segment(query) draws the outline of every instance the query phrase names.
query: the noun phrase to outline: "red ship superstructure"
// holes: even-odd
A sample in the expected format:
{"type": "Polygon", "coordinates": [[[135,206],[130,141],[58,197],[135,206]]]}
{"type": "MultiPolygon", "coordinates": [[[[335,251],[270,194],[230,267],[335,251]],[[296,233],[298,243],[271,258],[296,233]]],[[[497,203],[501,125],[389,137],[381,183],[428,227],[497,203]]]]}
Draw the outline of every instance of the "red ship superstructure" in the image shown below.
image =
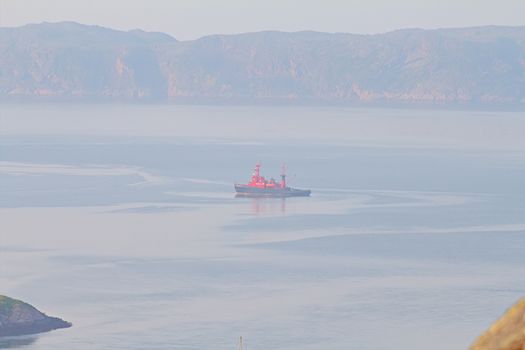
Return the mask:
{"type": "Polygon", "coordinates": [[[283,164],[281,175],[281,181],[279,182],[272,178],[268,180],[259,174],[261,165],[258,163],[256,165],[250,181],[248,184],[235,184],[235,189],[238,195],[257,196],[274,196],[278,197],[295,196],[309,196],[311,192],[310,190],[303,190],[287,187],[286,180],[285,168],[283,164]]]}

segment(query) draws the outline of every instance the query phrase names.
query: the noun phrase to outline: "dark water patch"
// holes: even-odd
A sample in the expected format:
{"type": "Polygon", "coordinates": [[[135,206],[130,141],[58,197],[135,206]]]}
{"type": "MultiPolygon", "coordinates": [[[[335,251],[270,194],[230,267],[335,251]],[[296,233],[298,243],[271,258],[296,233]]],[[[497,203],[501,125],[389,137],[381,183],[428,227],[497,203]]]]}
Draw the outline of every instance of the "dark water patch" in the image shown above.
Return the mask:
{"type": "Polygon", "coordinates": [[[28,253],[47,252],[51,252],[54,250],[53,249],[33,248],[22,246],[0,246],[0,254],[1,252],[12,253],[28,253]]]}
{"type": "Polygon", "coordinates": [[[11,349],[22,348],[26,346],[34,344],[38,339],[38,337],[34,336],[20,336],[16,337],[0,337],[0,349],[11,349]]]}
{"type": "MultiPolygon", "coordinates": [[[[475,202],[443,204],[421,203],[407,203],[402,201],[399,203],[367,204],[363,207],[349,208],[345,212],[329,213],[296,214],[281,216],[246,216],[234,223],[222,227],[223,231],[244,232],[281,232],[318,230],[322,232],[333,229],[344,230],[362,231],[366,232],[382,230],[411,230],[418,227],[426,227],[434,229],[453,229],[457,227],[508,224],[522,224],[521,219],[525,212],[525,205],[517,198],[502,197],[500,198],[491,198],[484,201],[475,202]]],[[[326,203],[320,202],[314,202],[312,197],[311,208],[323,209],[326,203]]],[[[342,209],[349,204],[341,203],[342,209]]],[[[292,203],[287,202],[287,207],[292,207],[292,203]]]]}
{"type": "Polygon", "coordinates": [[[407,260],[413,260],[421,262],[432,261],[463,263],[512,264],[525,264],[525,256],[522,251],[525,246],[525,231],[520,232],[483,232],[431,233],[391,234],[364,234],[333,236],[313,238],[291,241],[250,245],[252,247],[282,251],[334,256],[345,256],[407,260]]]}
{"type": "Polygon", "coordinates": [[[425,272],[415,270],[409,267],[396,272],[394,265],[373,264],[357,259],[348,259],[343,262],[324,258],[306,257],[287,253],[279,258],[250,261],[245,259],[225,258],[163,259],[131,258],[113,259],[93,257],[68,256],[54,257],[53,260],[75,266],[75,273],[81,272],[82,278],[72,276],[72,286],[89,290],[96,286],[112,284],[111,279],[118,275],[119,287],[123,292],[117,296],[110,293],[104,297],[147,299],[143,294],[158,298],[167,298],[177,296],[181,298],[233,293],[235,288],[270,288],[274,285],[282,285],[307,282],[316,282],[341,278],[368,278],[410,274],[421,275],[425,272]],[[160,289],[157,281],[164,281],[160,289]],[[134,283],[139,280],[140,286],[134,283]]]}
{"type": "Polygon", "coordinates": [[[198,209],[185,206],[143,206],[141,207],[126,208],[107,211],[109,213],[141,213],[145,214],[152,213],[166,213],[173,212],[190,211],[198,209]]]}

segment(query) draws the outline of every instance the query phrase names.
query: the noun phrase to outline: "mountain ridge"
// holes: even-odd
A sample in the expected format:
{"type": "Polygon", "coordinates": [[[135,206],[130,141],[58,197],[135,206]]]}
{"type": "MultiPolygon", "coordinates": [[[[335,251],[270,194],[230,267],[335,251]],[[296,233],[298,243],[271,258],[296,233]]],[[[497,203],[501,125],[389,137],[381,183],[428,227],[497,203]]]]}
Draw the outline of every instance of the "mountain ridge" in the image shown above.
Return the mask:
{"type": "Polygon", "coordinates": [[[378,34],[327,33],[310,31],[288,32],[270,31],[236,34],[216,34],[184,42],[160,32],[146,32],[139,29],[123,31],[72,22],[34,24],[12,28],[0,27],[0,101],[63,101],[189,103],[388,105],[514,106],[525,107],[525,26],[490,26],[426,30],[422,29],[404,29],[378,34]]]}

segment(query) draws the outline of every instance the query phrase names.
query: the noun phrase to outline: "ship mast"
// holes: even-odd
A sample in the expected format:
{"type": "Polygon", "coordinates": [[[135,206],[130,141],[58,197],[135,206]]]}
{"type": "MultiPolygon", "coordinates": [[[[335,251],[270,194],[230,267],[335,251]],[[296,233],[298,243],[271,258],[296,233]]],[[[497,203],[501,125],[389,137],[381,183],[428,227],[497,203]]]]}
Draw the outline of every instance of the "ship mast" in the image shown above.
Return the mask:
{"type": "Polygon", "coordinates": [[[252,182],[255,183],[259,183],[260,181],[260,169],[261,165],[260,162],[258,162],[255,167],[254,172],[252,176],[252,182]]]}
{"type": "Polygon", "coordinates": [[[280,184],[282,189],[286,188],[286,167],[284,163],[283,163],[281,167],[281,182],[280,184]]]}
{"type": "Polygon", "coordinates": [[[242,336],[240,336],[239,345],[239,350],[243,350],[243,341],[242,336]]]}

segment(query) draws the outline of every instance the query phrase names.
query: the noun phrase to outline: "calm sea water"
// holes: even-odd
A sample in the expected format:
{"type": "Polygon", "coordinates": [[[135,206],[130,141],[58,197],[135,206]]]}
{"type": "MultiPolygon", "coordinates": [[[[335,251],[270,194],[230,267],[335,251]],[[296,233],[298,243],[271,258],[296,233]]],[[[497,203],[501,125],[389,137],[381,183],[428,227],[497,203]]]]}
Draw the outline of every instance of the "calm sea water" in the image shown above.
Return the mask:
{"type": "Polygon", "coordinates": [[[47,313],[73,322],[75,327],[37,336],[0,339],[0,348],[47,349],[234,349],[241,334],[250,349],[463,349],[525,291],[525,119],[520,113],[401,110],[384,109],[49,105],[3,105],[0,116],[0,293],[28,301],[47,313]],[[265,175],[278,176],[281,162],[287,162],[291,186],[313,189],[311,198],[259,199],[234,198],[232,183],[247,181],[256,162],[261,161],[265,175]]]}

